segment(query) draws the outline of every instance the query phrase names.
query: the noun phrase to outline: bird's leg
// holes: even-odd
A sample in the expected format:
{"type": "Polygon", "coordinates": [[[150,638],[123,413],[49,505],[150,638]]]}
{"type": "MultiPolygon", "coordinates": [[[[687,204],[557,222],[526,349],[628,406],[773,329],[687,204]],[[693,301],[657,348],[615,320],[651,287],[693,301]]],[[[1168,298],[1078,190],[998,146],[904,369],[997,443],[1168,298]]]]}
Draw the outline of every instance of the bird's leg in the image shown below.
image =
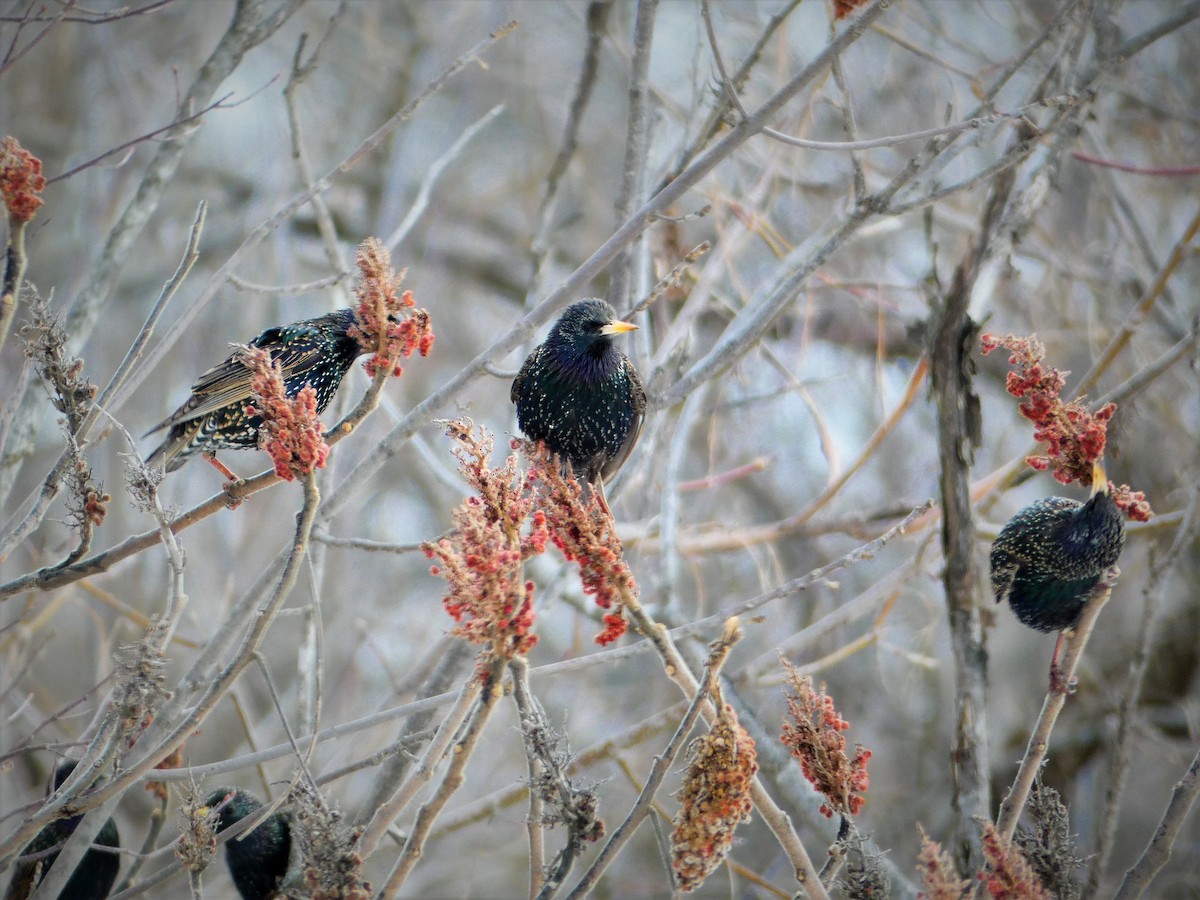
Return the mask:
{"type": "Polygon", "coordinates": [[[243,480],[220,461],[216,457],[215,453],[203,452],[204,458],[227,478],[234,482],[238,482],[243,480]]]}
{"type": "Polygon", "coordinates": [[[1093,590],[1096,591],[1107,589],[1112,587],[1116,584],[1121,572],[1119,566],[1114,564],[1107,571],[1097,584],[1093,590]]]}
{"type": "MultiPolygon", "coordinates": [[[[1060,654],[1066,639],[1076,635],[1073,627],[1060,632],[1051,661],[1050,678],[1050,690],[1055,693],[1074,694],[1077,684],[1077,680],[1073,678],[1069,680],[1064,679],[1063,675],[1058,666],[1060,654]]],[[[1097,583],[1090,593],[1089,597],[1112,589],[1120,575],[1120,567],[1114,564],[1107,571],[1097,583]]]]}
{"type": "Polygon", "coordinates": [[[589,484],[593,489],[595,493],[601,509],[609,518],[613,517],[607,501],[604,483],[602,476],[598,476],[594,485],[589,484]]]}
{"type": "Polygon", "coordinates": [[[1062,650],[1068,635],[1074,636],[1074,631],[1069,628],[1059,632],[1050,665],[1049,678],[1049,692],[1067,695],[1075,693],[1077,682],[1074,678],[1068,679],[1064,677],[1064,673],[1059,669],[1059,663],[1062,650]]]}

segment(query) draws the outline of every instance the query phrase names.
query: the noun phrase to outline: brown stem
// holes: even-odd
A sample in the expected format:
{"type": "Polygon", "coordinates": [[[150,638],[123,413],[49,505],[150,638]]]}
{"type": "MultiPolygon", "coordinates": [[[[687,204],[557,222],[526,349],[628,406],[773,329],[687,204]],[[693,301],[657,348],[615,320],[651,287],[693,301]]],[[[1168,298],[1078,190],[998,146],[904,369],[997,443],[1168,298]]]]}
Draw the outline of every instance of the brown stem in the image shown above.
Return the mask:
{"type": "Polygon", "coordinates": [[[423,854],[425,843],[438,816],[449,800],[465,780],[464,771],[475,750],[489,718],[503,692],[500,683],[505,663],[501,657],[492,661],[482,692],[478,696],[467,728],[455,745],[450,764],[436,792],[420,809],[399,858],[378,895],[379,900],[394,900],[407,877],[423,854]]]}
{"type": "MultiPolygon", "coordinates": [[[[1044,699],[1043,706],[1020,763],[1016,779],[1001,805],[997,819],[997,828],[1005,842],[1010,842],[1037,774],[1040,770],[1048,749],[1050,735],[1065,704],[1068,694],[1050,689],[1044,699]]],[[[1114,582],[1107,579],[1093,594],[1084,607],[1060,664],[1061,673],[1068,684],[1074,680],[1077,665],[1100,611],[1110,598],[1114,582]]]]}

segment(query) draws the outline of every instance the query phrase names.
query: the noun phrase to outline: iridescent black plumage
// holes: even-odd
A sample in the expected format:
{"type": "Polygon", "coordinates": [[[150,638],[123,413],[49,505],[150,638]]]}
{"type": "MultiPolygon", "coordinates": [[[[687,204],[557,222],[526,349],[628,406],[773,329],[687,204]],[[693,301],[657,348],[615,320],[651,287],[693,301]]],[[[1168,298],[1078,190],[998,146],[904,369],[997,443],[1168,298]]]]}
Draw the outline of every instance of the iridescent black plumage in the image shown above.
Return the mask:
{"type": "MultiPolygon", "coordinates": [[[[117,854],[89,848],[58,895],[59,900],[102,900],[107,897],[117,877],[121,860],[117,854]]],[[[32,894],[59,855],[58,850],[34,860],[21,860],[14,864],[12,878],[4,900],[24,900],[32,894]]],[[[69,818],[60,819],[44,827],[22,851],[22,856],[40,853],[62,845],[73,833],[84,816],[80,815],[69,818]]],[[[115,821],[110,817],[103,825],[93,844],[105,847],[120,848],[119,832],[115,821]]],[[[75,768],[75,761],[68,761],[56,768],[54,790],[63,784],[75,768]]]]}
{"type": "MultiPolygon", "coordinates": [[[[261,417],[247,415],[244,409],[251,396],[252,373],[235,353],[207,371],[193,384],[191,397],[170,416],[146,434],[169,428],[167,438],[146,460],[147,466],[164,466],[167,472],[177,470],[196,452],[213,453],[218,450],[256,448],[261,417]]],[[[355,310],[347,308],[312,319],[268,329],[251,341],[249,346],[266,350],[281,367],[287,396],[294,397],[310,383],[316,392],[318,414],[322,412],[334,396],[343,378],[356,358],[364,352],[356,339],[347,333],[357,320],[355,310]]]]}
{"type": "Polygon", "coordinates": [[[559,457],[570,462],[575,473],[601,489],[625,462],[638,438],[646,407],[646,396],[639,375],[630,361],[613,345],[612,336],[632,330],[637,326],[619,320],[611,307],[599,299],[576,301],[561,314],[545,341],[528,356],[514,381],[509,395],[517,410],[518,427],[529,439],[542,441],[559,457]]]}
{"type": "Polygon", "coordinates": [[[1125,534],[1122,516],[1110,493],[1103,467],[1097,463],[1093,475],[1093,495],[1085,503],[1061,497],[1044,498],[1022,509],[1003,528],[991,548],[991,582],[997,602],[1007,600],[1020,622],[1045,633],[1073,627],[1090,595],[1116,563],[1124,546],[1125,534]]]}
{"type": "MultiPolygon", "coordinates": [[[[291,853],[290,828],[283,814],[275,813],[251,831],[233,838],[225,843],[226,861],[234,884],[243,900],[264,900],[274,897],[287,871],[291,853]]],[[[262,804],[254,796],[239,788],[221,788],[211,793],[205,804],[214,808],[220,805],[218,834],[261,808],[262,804]],[[231,795],[231,799],[225,804],[225,798],[231,795]]]]}

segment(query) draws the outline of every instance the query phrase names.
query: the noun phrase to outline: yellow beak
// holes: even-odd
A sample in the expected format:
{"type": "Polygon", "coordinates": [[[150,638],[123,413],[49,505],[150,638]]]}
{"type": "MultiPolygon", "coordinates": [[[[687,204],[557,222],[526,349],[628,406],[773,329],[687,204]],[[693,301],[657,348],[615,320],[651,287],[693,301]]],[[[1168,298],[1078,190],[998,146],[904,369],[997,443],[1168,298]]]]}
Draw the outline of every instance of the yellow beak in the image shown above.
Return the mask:
{"type": "Polygon", "coordinates": [[[608,323],[600,329],[600,334],[610,335],[626,333],[635,330],[637,330],[638,326],[630,322],[619,320],[615,320],[608,323]]]}
{"type": "Polygon", "coordinates": [[[1108,480],[1105,468],[1102,459],[1097,458],[1093,463],[1091,494],[1094,496],[1100,493],[1108,493],[1108,480]]]}

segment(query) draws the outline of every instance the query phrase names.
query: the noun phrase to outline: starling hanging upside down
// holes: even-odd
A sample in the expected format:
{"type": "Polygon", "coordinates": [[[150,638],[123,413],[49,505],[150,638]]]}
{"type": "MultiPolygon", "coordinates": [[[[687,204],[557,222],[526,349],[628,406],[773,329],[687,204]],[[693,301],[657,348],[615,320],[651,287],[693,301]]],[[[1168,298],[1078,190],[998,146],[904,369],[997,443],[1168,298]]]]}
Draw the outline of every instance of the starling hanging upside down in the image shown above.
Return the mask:
{"type": "MultiPolygon", "coordinates": [[[[192,387],[192,396],[169,417],[146,434],[169,428],[166,439],[146,460],[147,467],[163,466],[168,473],[179,468],[196,452],[202,452],[231,479],[237,477],[214,458],[217,450],[256,448],[262,417],[247,415],[245,408],[251,397],[252,372],[242,361],[237,352],[202,374],[192,387]]],[[[281,368],[287,397],[293,398],[308,384],[315,390],[318,415],[327,407],[356,357],[366,352],[348,330],[358,321],[354,309],[346,308],[312,319],[268,329],[249,342],[251,347],[266,349],[281,368]]]]}
{"type": "Polygon", "coordinates": [[[1022,509],[1005,525],[991,547],[991,584],[998,603],[1007,599],[1015,615],[1023,623],[1042,632],[1060,631],[1051,664],[1051,690],[1062,691],[1066,688],[1057,667],[1065,632],[1073,628],[1093,590],[1108,586],[1117,575],[1116,564],[1124,546],[1125,532],[1121,512],[1112,498],[1103,464],[1098,460],[1093,464],[1092,495],[1085,503],[1062,497],[1047,497],[1022,509]]]}
{"type": "MultiPolygon", "coordinates": [[[[243,900],[264,900],[279,896],[277,891],[288,870],[291,854],[290,828],[284,815],[275,812],[250,832],[244,832],[225,843],[226,861],[234,884],[243,900]]],[[[210,793],[205,805],[212,808],[220,806],[218,834],[262,808],[262,802],[241,788],[222,788],[210,793]]]]}
{"type": "MultiPolygon", "coordinates": [[[[12,879],[4,896],[5,900],[25,900],[30,897],[58,858],[61,847],[74,832],[84,816],[77,816],[57,820],[44,827],[22,851],[21,856],[40,855],[34,860],[19,859],[14,865],[12,879]]],[[[59,900],[102,900],[107,897],[119,872],[120,858],[117,854],[94,848],[88,850],[58,895],[59,900]]],[[[119,832],[115,821],[110,817],[102,827],[94,841],[94,846],[120,848],[119,832]]],[[[55,771],[54,790],[58,789],[75,770],[76,761],[63,762],[55,771]]]]}
{"type": "Polygon", "coordinates": [[[528,355],[513,383],[509,397],[516,406],[519,429],[531,440],[541,441],[597,490],[604,507],[604,486],[624,464],[638,438],[646,407],[646,395],[639,376],[631,361],[613,345],[613,336],[634,330],[638,326],[619,320],[612,308],[601,299],[587,299],[570,304],[553,326],[545,342],[528,355]]]}

